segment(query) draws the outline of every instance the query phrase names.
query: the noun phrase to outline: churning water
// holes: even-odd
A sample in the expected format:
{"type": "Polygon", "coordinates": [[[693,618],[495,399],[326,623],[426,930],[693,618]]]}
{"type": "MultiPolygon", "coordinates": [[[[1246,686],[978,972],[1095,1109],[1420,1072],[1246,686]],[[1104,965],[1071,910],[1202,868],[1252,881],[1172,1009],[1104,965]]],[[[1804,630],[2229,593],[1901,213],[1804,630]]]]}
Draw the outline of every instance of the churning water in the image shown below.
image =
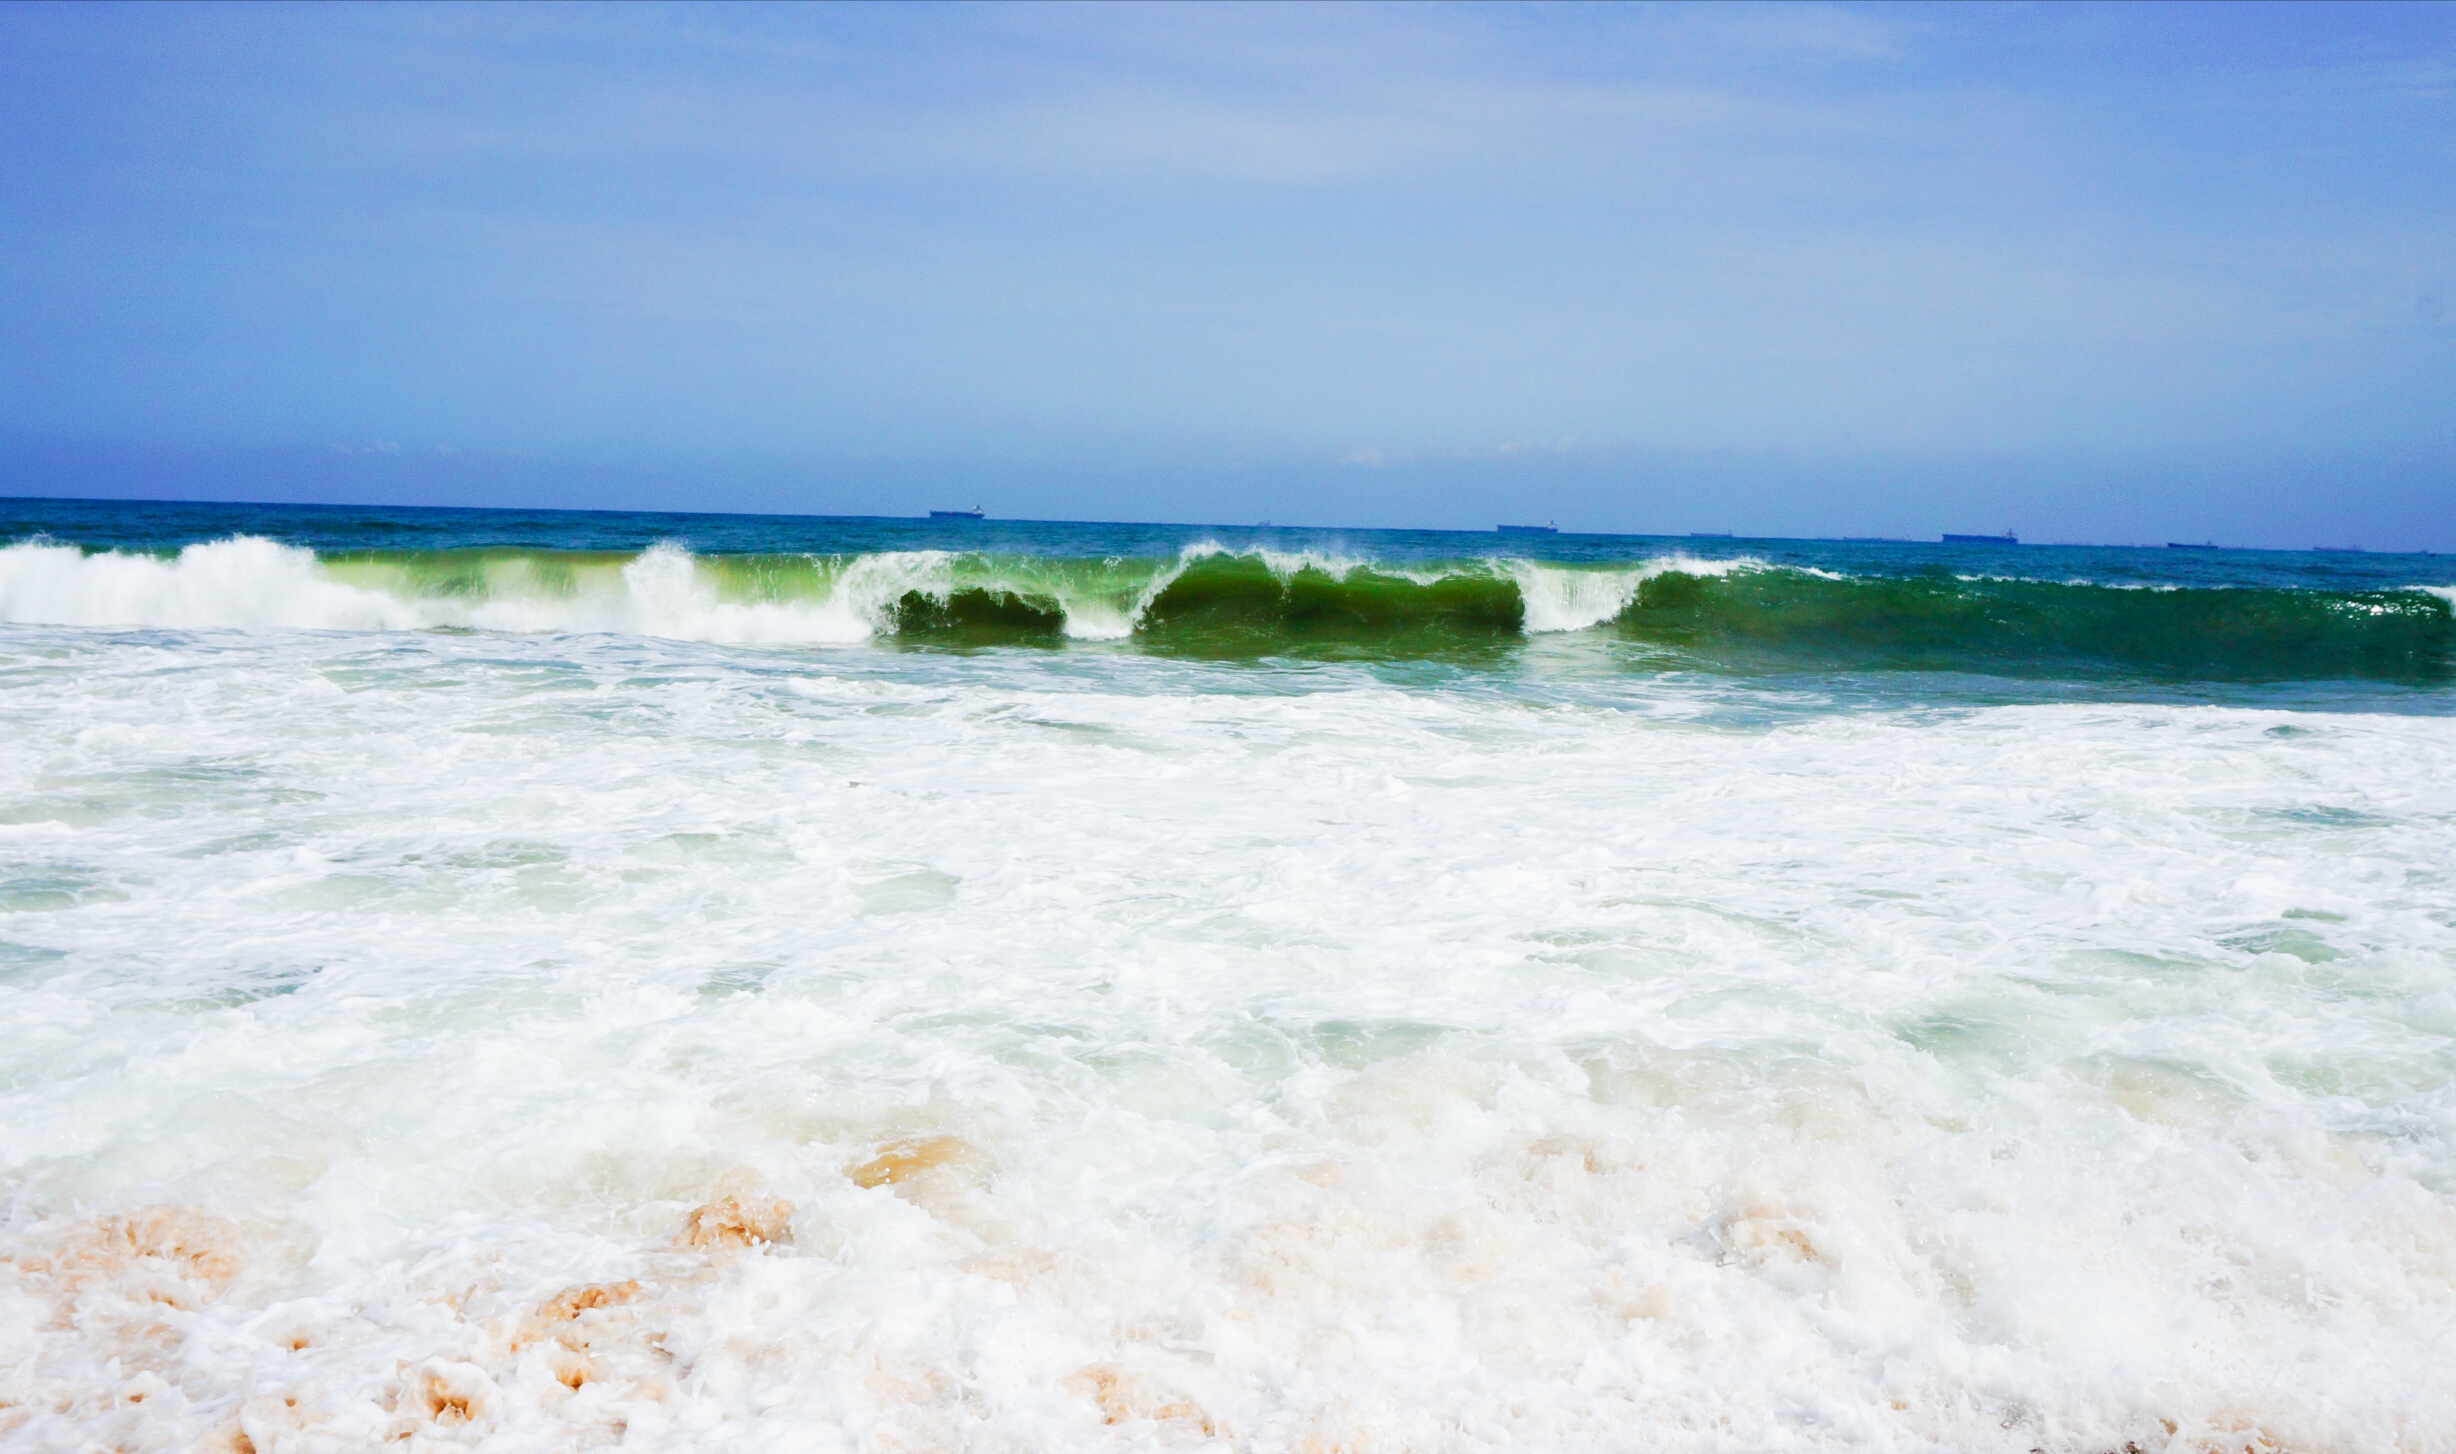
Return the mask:
{"type": "Polygon", "coordinates": [[[847,1449],[2447,1451],[2456,1439],[2456,729],[2444,560],[1573,539],[1504,554],[1486,537],[11,503],[0,571],[0,1445],[33,1449],[847,1449]]]}

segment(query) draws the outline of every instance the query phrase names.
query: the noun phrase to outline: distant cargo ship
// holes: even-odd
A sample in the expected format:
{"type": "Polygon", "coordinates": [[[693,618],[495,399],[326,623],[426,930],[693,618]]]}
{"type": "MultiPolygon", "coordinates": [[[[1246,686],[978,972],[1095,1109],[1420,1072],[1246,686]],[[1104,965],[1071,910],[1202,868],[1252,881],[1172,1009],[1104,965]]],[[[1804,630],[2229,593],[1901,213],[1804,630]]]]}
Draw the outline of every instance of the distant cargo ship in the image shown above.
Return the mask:
{"type": "Polygon", "coordinates": [[[979,520],[984,518],[985,512],[981,507],[976,506],[968,510],[962,509],[933,509],[929,511],[929,519],[954,519],[979,520]]]}
{"type": "Polygon", "coordinates": [[[1943,543],[1957,544],[2018,545],[2019,541],[2011,531],[1997,534],[1944,533],[1941,538],[1943,543]]]}
{"type": "Polygon", "coordinates": [[[1689,532],[1688,538],[1697,539],[1712,539],[1725,540],[1735,538],[1731,532],[1689,532]]]}
{"type": "Polygon", "coordinates": [[[2212,542],[2205,542],[2197,543],[2168,541],[2165,548],[2172,550],[2216,550],[2220,548],[2212,542]]]}
{"type": "Polygon", "coordinates": [[[1558,533],[1557,525],[1548,522],[1541,525],[1519,525],[1503,524],[1495,527],[1499,534],[1522,534],[1545,535],[1558,533]]]}

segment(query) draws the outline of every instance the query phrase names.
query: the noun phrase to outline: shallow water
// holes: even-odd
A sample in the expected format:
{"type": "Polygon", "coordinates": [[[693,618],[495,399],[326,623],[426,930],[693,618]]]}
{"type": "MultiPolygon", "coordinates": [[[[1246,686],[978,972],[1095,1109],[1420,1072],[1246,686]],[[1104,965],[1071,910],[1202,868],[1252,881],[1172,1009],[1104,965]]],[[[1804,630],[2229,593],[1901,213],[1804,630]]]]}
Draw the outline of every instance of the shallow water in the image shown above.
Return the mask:
{"type": "MultiPolygon", "coordinates": [[[[1169,651],[1135,639],[957,649],[673,639],[650,621],[216,620],[264,580],[352,609],[444,599],[368,588],[256,516],[259,572],[210,580],[176,549],[249,530],[74,543],[155,553],[42,561],[155,582],[112,608],[160,618],[46,625],[14,594],[0,650],[0,1431],[9,1447],[656,1449],[1328,1449],[2445,1450],[2456,1436],[2456,735],[2440,684],[2407,676],[2246,681],[2156,669],[1978,674],[1707,661],[1597,625],[1434,651],[1169,651]]],[[[2369,564],[2347,592],[2428,586],[2428,564],[2369,564]]]]}

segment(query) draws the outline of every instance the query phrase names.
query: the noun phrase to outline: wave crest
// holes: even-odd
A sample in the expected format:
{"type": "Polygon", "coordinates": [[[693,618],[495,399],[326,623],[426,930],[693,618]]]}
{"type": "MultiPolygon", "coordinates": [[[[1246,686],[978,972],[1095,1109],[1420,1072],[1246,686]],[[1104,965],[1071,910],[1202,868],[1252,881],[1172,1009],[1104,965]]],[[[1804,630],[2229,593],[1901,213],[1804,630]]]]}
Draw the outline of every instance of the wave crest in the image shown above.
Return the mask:
{"type": "Polygon", "coordinates": [[[1484,651],[1546,634],[1593,633],[1708,667],[1917,668],[2018,675],[2127,672],[2235,679],[2370,678],[2442,680],[2456,673],[2456,586],[2350,592],[2246,587],[2133,589],[2114,584],[1955,576],[1843,576],[1749,558],[1708,560],[1679,555],[1593,566],[1503,558],[1392,565],[1325,552],[1282,552],[1198,542],[1165,559],[1010,557],[932,550],[829,556],[697,556],[671,542],[633,553],[509,549],[341,554],[326,558],[269,539],[233,536],[164,555],[92,551],[37,538],[0,548],[0,622],[93,627],[615,632],[744,645],[847,645],[879,640],[964,645],[1123,641],[1170,654],[1235,657],[1320,653],[1377,657],[1484,651]]]}
{"type": "Polygon", "coordinates": [[[36,540],[0,547],[0,621],[100,627],[273,627],[348,630],[402,630],[429,624],[415,604],[334,580],[321,570],[314,552],[255,537],[238,537],[186,546],[173,558],[117,552],[88,553],[74,546],[36,540]]]}

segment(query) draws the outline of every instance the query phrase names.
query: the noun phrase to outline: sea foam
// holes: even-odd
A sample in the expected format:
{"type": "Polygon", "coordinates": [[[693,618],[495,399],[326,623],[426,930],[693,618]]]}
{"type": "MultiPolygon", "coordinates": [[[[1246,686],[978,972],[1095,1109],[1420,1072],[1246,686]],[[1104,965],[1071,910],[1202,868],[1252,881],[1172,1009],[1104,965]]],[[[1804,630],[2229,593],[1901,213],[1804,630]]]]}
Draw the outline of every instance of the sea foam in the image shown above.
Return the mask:
{"type": "Polygon", "coordinates": [[[328,580],[312,552],[260,538],[241,537],[187,546],[171,558],[116,552],[89,553],[72,546],[30,540],[0,547],[0,621],[88,626],[138,626],[192,628],[271,626],[339,630],[401,630],[430,623],[418,605],[328,580]]]}
{"type": "Polygon", "coordinates": [[[348,631],[459,628],[517,632],[625,632],[689,640],[751,644],[844,644],[868,640],[887,626],[894,604],[910,591],[944,597],[950,588],[949,556],[934,550],[861,555],[832,575],[824,592],[804,600],[727,601],[687,549],[664,543],[637,554],[607,579],[547,590],[532,571],[497,569],[479,594],[424,594],[412,587],[357,585],[335,577],[311,551],[259,538],[239,537],[187,546],[171,558],[111,551],[93,552],[35,540],[0,548],[0,621],[34,624],[201,629],[275,627],[348,631]]]}
{"type": "MultiPolygon", "coordinates": [[[[1128,655],[840,653],[814,665],[632,635],[383,636],[257,629],[196,641],[21,626],[0,636],[0,1177],[0,1440],[21,1448],[1014,1448],[2437,1451],[2456,1445],[2456,1096],[2449,1091],[2456,726],[2448,717],[2102,701],[1833,712],[1768,687],[1626,678],[1536,691],[1398,689],[1361,667],[1263,671],[1128,655]]],[[[671,554],[615,572],[620,610],[709,611],[671,554]]],[[[238,557],[219,549],[126,569],[156,609],[238,557]]]]}

